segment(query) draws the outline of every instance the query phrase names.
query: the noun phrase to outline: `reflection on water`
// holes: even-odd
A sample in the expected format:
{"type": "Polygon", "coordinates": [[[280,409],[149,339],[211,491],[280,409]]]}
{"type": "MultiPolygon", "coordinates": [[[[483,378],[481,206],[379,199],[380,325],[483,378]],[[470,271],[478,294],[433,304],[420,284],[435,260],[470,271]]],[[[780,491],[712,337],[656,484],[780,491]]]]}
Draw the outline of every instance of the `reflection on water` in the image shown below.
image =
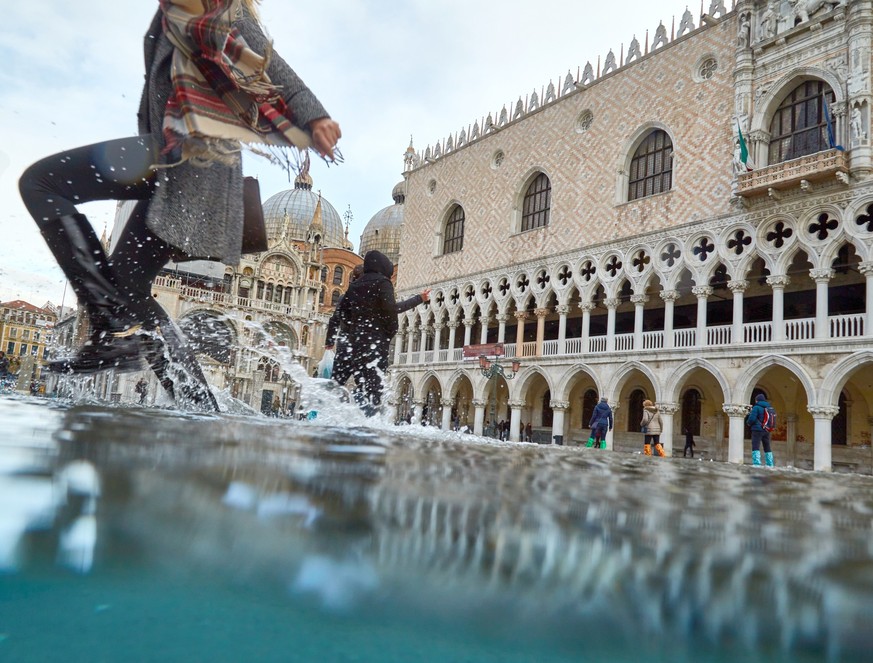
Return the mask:
{"type": "Polygon", "coordinates": [[[869,477],[764,470],[677,459],[667,461],[574,449],[477,443],[418,429],[356,429],[245,416],[192,416],[158,410],[54,407],[27,400],[0,399],[0,419],[9,425],[0,448],[0,660],[132,660],[124,654],[135,646],[140,660],[461,661],[595,661],[864,660],[873,645],[873,482],[869,477]]]}

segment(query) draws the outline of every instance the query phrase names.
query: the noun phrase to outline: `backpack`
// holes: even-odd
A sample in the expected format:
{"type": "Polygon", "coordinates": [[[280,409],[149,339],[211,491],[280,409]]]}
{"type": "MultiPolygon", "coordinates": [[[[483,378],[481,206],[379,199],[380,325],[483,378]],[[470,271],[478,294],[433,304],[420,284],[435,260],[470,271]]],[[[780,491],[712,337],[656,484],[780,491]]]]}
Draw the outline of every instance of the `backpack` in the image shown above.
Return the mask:
{"type": "Polygon", "coordinates": [[[770,432],[774,431],[776,428],[776,414],[775,410],[771,405],[764,409],[761,421],[762,427],[765,431],[770,432]]]}

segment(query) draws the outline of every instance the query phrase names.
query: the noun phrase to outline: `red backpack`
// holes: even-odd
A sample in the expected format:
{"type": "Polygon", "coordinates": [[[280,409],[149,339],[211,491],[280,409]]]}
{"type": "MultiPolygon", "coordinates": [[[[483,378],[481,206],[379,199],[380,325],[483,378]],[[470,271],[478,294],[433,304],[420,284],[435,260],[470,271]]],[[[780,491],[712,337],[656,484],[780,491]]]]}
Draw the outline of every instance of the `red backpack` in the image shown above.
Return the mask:
{"type": "Polygon", "coordinates": [[[775,409],[771,406],[764,408],[761,420],[762,427],[765,431],[770,432],[774,431],[776,428],[776,414],[775,409]]]}

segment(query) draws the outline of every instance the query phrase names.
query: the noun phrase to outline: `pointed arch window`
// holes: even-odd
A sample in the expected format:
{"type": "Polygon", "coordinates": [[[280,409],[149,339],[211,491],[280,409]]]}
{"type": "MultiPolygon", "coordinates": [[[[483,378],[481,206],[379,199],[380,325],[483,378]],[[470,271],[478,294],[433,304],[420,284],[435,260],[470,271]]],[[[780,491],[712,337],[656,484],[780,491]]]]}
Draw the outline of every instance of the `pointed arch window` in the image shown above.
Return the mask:
{"type": "Polygon", "coordinates": [[[826,118],[824,108],[825,98],[830,106],[834,103],[835,97],[830,87],[821,80],[811,80],[801,84],[788,94],[774,114],[770,127],[769,164],[776,164],[829,149],[826,118]]]}
{"type": "Polygon", "coordinates": [[[671,138],[665,131],[658,129],[648,134],[638,147],[631,161],[630,168],[628,196],[628,202],[671,190],[672,184],[672,165],[673,147],[671,138]]]}
{"type": "Polygon", "coordinates": [[[549,222],[551,198],[551,187],[550,180],[544,173],[540,173],[529,186],[523,200],[521,226],[521,232],[533,229],[548,226],[549,222]]]}
{"type": "Polygon", "coordinates": [[[446,222],[444,234],[443,254],[448,254],[461,251],[463,247],[465,216],[463,208],[457,204],[453,209],[446,222]]]}

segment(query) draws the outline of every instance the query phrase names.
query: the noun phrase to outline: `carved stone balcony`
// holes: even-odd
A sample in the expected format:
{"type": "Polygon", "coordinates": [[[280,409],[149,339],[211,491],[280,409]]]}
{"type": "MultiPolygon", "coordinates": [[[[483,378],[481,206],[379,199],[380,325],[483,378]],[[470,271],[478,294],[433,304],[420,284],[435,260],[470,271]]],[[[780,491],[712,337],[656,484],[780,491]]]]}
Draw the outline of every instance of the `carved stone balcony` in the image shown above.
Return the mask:
{"type": "Polygon", "coordinates": [[[778,199],[782,193],[794,188],[810,191],[816,183],[829,183],[837,181],[848,185],[848,156],[845,151],[831,149],[758,169],[738,176],[737,195],[748,198],[766,195],[778,199]]]}

